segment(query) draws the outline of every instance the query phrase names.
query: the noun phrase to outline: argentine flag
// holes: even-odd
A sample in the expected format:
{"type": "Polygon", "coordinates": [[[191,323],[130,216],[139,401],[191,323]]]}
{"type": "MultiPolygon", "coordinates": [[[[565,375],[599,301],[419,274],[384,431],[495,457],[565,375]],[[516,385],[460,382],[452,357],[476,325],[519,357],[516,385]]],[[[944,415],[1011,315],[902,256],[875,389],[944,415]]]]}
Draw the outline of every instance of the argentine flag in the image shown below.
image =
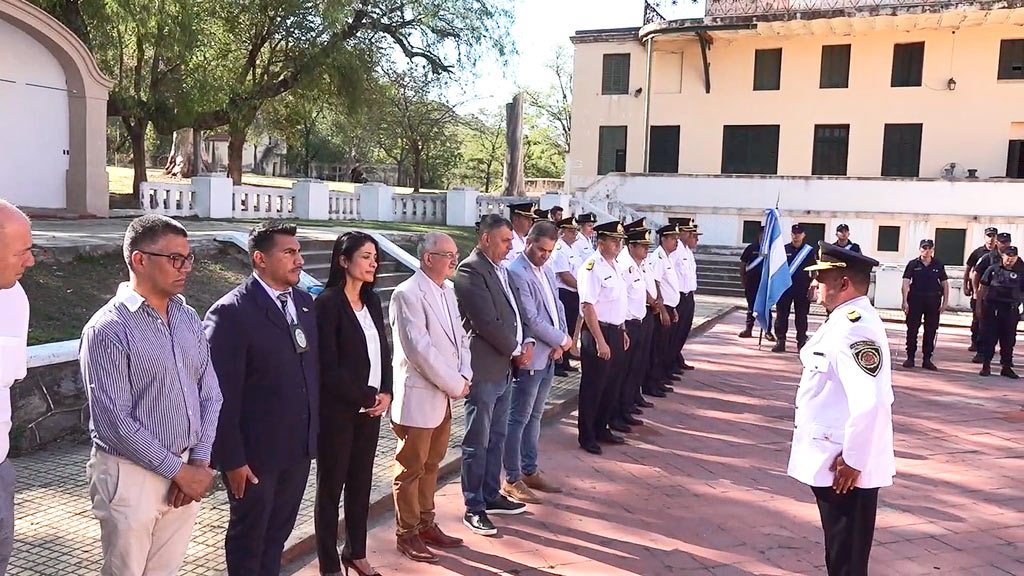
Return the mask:
{"type": "Polygon", "coordinates": [[[764,259],[761,277],[753,312],[763,332],[772,332],[771,308],[792,284],[791,276],[787,260],[785,249],[786,240],[779,222],[779,213],[777,209],[767,209],[765,213],[765,221],[763,238],[761,246],[761,255],[764,259]]]}

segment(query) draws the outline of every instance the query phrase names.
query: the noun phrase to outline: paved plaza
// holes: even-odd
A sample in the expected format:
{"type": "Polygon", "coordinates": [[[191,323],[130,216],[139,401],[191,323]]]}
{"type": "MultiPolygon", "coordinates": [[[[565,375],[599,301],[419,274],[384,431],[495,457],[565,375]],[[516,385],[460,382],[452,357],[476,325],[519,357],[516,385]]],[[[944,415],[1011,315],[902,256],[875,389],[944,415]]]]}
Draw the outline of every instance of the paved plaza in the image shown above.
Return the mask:
{"type": "MultiPolygon", "coordinates": [[[[383,575],[499,574],[544,575],[824,574],[820,527],[811,491],[785,475],[792,428],[792,405],[800,370],[796,353],[778,355],[756,350],[756,340],[737,339],[743,317],[736,312],[689,345],[687,359],[699,368],[676,385],[676,391],[644,414],[648,424],[629,437],[629,446],[607,448],[603,458],[585,454],[576,445],[573,415],[545,428],[542,438],[541,468],[568,489],[519,517],[495,517],[501,533],[493,539],[472,535],[461,523],[463,504],[458,482],[447,483],[438,493],[439,523],[446,531],[466,539],[468,547],[443,552],[440,565],[430,566],[408,562],[395,551],[392,521],[386,513],[369,537],[368,555],[383,575]]],[[[1019,482],[1024,473],[1024,394],[1021,383],[1001,378],[980,378],[968,360],[966,330],[943,328],[936,360],[940,372],[894,370],[897,484],[882,490],[871,573],[883,576],[937,574],[1024,575],[1024,495],[1019,482]]],[[[901,325],[889,324],[889,335],[895,364],[903,360],[901,325]]],[[[314,560],[294,573],[309,576],[318,574],[314,560]]]]}

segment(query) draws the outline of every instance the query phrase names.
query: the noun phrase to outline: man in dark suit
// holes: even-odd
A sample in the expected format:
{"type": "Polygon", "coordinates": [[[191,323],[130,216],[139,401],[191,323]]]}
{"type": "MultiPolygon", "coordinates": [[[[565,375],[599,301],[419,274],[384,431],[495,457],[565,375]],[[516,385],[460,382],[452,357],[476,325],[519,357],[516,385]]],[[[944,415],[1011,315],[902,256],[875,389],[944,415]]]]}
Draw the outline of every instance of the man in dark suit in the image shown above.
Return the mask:
{"type": "Polygon", "coordinates": [[[316,450],[319,382],[317,330],[311,296],[296,288],[303,263],[295,225],[278,222],[263,222],[250,231],[248,247],[254,274],[214,304],[206,315],[205,328],[224,400],[213,450],[212,464],[223,473],[229,496],[230,518],[225,540],[228,574],[232,576],[278,576],[284,544],[293,528],[316,450]]]}
{"type": "Polygon", "coordinates": [[[457,268],[454,287],[465,328],[470,337],[472,384],[465,405],[466,430],[462,446],[462,487],[466,508],[464,524],[476,534],[494,536],[498,531],[489,519],[489,514],[517,514],[525,511],[525,506],[500,494],[503,448],[509,417],[512,368],[528,364],[532,360],[533,340],[528,337],[518,290],[508,277],[508,273],[502,263],[511,248],[512,238],[511,222],[499,215],[487,215],[479,222],[477,247],[457,268]]]}

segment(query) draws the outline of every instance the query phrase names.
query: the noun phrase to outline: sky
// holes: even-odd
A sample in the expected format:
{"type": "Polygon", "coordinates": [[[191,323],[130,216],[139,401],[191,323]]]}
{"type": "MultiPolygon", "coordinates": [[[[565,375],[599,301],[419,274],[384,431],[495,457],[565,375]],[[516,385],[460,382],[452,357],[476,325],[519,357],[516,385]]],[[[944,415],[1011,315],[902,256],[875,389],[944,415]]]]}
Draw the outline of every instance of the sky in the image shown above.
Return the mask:
{"type": "MultiPolygon", "coordinates": [[[[559,45],[564,45],[572,55],[570,37],[578,30],[640,26],[643,18],[644,0],[515,0],[516,18],[513,31],[517,52],[506,70],[496,62],[482,62],[477,69],[478,79],[464,87],[462,100],[471,100],[462,105],[466,112],[481,109],[497,109],[512,98],[519,86],[543,89],[554,81],[554,75],[544,67],[559,45]]],[[[688,0],[678,0],[677,6],[671,6],[671,0],[663,0],[660,12],[669,19],[703,16],[703,2],[694,5],[688,0]]]]}

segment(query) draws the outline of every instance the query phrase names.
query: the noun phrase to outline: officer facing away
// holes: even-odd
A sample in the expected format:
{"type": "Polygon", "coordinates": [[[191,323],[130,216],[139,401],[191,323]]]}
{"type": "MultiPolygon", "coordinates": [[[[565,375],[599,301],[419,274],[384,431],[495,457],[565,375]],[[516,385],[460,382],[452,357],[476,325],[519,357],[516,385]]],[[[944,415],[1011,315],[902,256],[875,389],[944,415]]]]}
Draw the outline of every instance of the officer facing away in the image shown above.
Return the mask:
{"type": "Polygon", "coordinates": [[[944,312],[948,303],[949,293],[948,278],[943,263],[934,257],[934,240],[927,239],[920,242],[920,257],[909,262],[903,275],[902,292],[903,299],[902,308],[906,316],[907,331],[906,348],[907,358],[903,364],[904,368],[913,368],[915,364],[915,356],[917,348],[917,337],[923,316],[924,323],[923,354],[922,367],[928,370],[938,370],[932,360],[940,315],[944,312]]]}
{"type": "Polygon", "coordinates": [[[1018,249],[1012,245],[1001,249],[1001,264],[997,266],[990,266],[981,277],[978,298],[983,304],[981,353],[983,362],[980,376],[989,376],[991,372],[991,361],[994,357],[996,340],[999,340],[1002,369],[1000,375],[1014,380],[1020,378],[1013,370],[1013,351],[1019,314],[1019,306],[1022,301],[1022,289],[1024,289],[1024,275],[1013,269],[1018,261],[1018,249]]]}

